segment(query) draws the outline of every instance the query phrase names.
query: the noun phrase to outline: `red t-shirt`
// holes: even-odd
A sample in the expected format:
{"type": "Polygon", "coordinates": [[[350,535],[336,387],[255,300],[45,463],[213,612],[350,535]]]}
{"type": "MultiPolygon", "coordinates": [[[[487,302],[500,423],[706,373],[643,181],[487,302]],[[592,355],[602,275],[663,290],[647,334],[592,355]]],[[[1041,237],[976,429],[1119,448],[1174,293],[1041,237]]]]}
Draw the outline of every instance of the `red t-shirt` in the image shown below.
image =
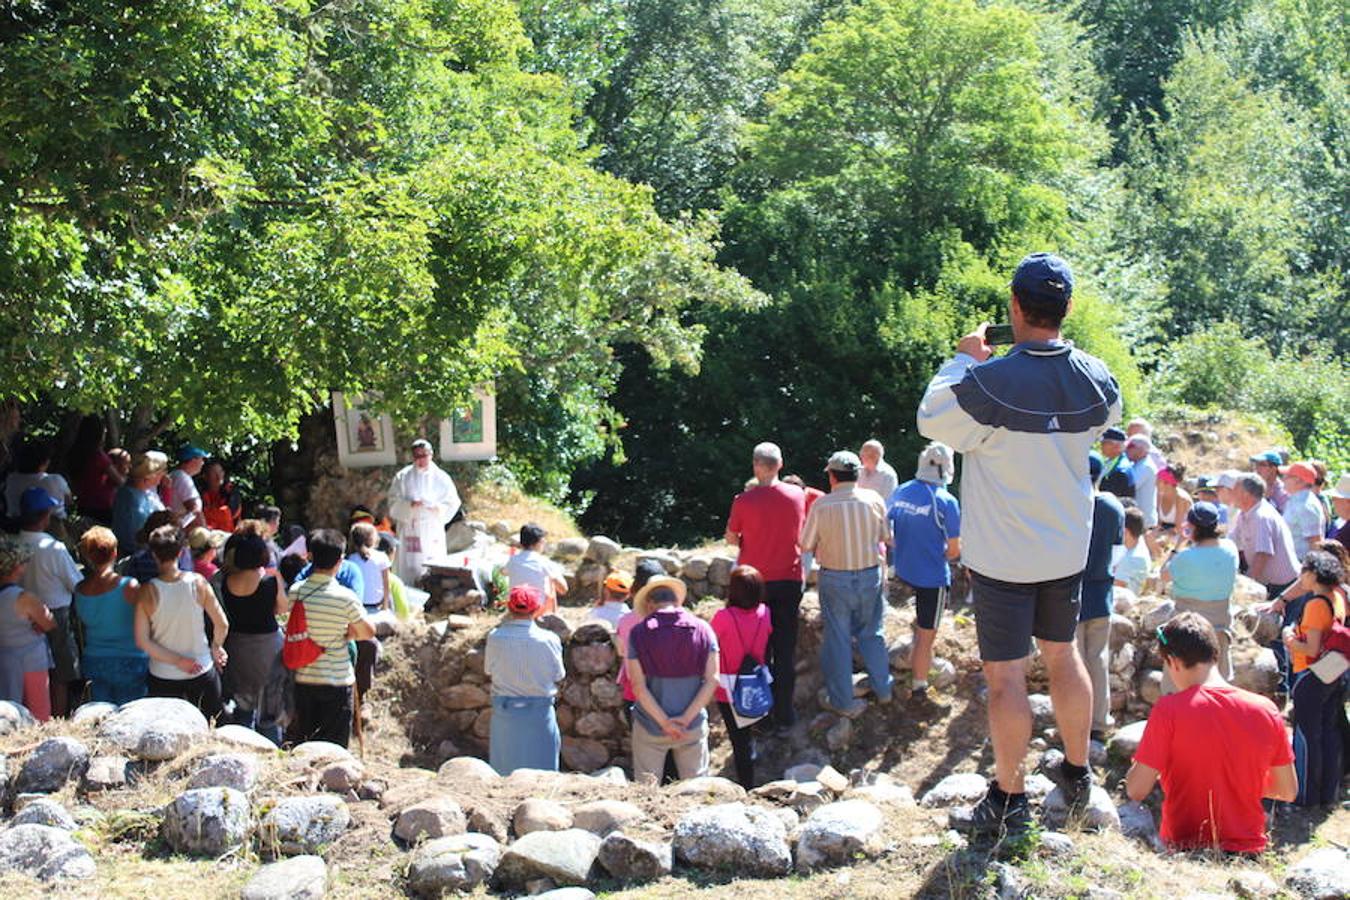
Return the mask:
{"type": "Polygon", "coordinates": [[[800,581],[802,577],[800,551],[798,543],[805,517],[805,492],[794,485],[779,482],[772,485],[758,485],[738,495],[732,504],[727,531],[741,536],[738,564],[754,566],[766,581],[800,581]]]}
{"type": "Polygon", "coordinates": [[[1162,698],[1154,705],[1134,760],[1159,771],[1164,795],[1160,834],[1165,843],[1179,850],[1218,847],[1229,852],[1262,852],[1268,844],[1262,802],[1268,770],[1292,763],[1294,758],[1284,722],[1271,700],[1235,687],[1199,686],[1162,698]]]}

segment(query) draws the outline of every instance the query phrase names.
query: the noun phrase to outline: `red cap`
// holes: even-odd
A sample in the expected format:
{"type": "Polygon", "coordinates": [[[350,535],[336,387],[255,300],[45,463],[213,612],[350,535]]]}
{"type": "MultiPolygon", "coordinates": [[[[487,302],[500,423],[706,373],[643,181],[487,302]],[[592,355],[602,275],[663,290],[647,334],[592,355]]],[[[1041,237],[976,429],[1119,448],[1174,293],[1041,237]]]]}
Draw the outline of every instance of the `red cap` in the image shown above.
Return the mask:
{"type": "Polygon", "coordinates": [[[508,608],[511,612],[519,614],[533,614],[542,608],[544,603],[544,596],[538,588],[532,585],[519,585],[510,589],[507,604],[508,608]]]}
{"type": "Polygon", "coordinates": [[[1296,477],[1310,486],[1314,485],[1317,480],[1317,475],[1315,470],[1311,465],[1306,462],[1298,462],[1279,469],[1280,474],[1284,476],[1291,476],[1296,477]]]}

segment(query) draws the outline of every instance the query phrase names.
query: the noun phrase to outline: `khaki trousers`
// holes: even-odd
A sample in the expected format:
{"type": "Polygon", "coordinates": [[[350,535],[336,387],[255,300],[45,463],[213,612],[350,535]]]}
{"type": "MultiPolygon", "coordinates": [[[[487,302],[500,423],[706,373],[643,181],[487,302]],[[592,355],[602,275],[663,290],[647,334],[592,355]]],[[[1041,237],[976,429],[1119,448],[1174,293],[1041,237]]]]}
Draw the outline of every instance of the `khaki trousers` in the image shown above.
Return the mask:
{"type": "Polygon", "coordinates": [[[1110,692],[1109,671],[1111,618],[1107,616],[1080,621],[1076,627],[1075,640],[1079,654],[1083,661],[1089,675],[1092,687],[1092,731],[1105,731],[1113,722],[1110,712],[1110,692]]]}
{"type": "Polygon", "coordinates": [[[634,782],[645,780],[659,783],[664,770],[667,752],[672,754],[680,779],[687,779],[707,775],[709,767],[708,730],[705,717],[704,724],[694,738],[676,742],[663,735],[653,735],[635,718],[632,728],[631,746],[634,782]]]}

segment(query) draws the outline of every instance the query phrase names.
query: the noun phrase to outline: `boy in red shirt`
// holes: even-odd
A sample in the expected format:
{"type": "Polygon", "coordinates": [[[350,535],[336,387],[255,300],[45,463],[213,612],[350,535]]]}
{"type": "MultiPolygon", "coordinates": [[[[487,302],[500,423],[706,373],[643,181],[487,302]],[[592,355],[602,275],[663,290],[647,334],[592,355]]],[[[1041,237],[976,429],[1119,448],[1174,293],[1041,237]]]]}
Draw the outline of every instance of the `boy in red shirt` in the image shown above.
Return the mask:
{"type": "Polygon", "coordinates": [[[1298,792],[1293,753],[1283,720],[1271,700],[1228,684],[1217,671],[1218,641],[1212,626],[1201,616],[1185,611],[1158,628],[1161,656],[1178,692],[1158,699],[1124,782],[1131,800],[1143,801],[1160,778],[1164,795],[1160,833],[1164,842],[1173,849],[1219,848],[1230,853],[1260,853],[1268,845],[1262,798],[1292,801],[1298,792]]]}

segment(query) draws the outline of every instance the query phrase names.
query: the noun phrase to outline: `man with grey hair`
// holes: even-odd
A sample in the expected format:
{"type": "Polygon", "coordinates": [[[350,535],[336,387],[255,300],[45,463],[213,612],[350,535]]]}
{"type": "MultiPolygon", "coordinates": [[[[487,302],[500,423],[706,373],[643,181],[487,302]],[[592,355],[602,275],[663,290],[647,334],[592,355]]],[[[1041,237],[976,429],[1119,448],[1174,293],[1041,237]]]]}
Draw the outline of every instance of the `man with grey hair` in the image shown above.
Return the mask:
{"type": "Polygon", "coordinates": [[[884,447],[881,442],[875,439],[870,439],[863,444],[859,452],[862,466],[856,487],[874,491],[884,500],[889,498],[899,483],[897,471],[884,460],[884,447]]]}
{"type": "MultiPolygon", "coordinates": [[[[1299,576],[1300,568],[1291,532],[1282,515],[1265,496],[1266,485],[1262,477],[1254,473],[1240,474],[1231,493],[1239,514],[1229,536],[1238,548],[1247,576],[1264,585],[1273,611],[1283,616],[1282,626],[1294,625],[1302,604],[1285,604],[1281,595],[1299,576]]],[[[1290,676],[1287,651],[1282,641],[1278,638],[1267,645],[1275,655],[1281,671],[1281,693],[1288,693],[1290,676]]]]}
{"type": "Polygon", "coordinates": [[[954,476],[954,454],[944,443],[932,442],[919,455],[915,478],[901,485],[888,497],[887,510],[893,537],[893,560],[895,576],[914,590],[916,611],[911,659],[911,703],[933,711],[944,707],[929,694],[928,677],[936,634],[945,606],[951,582],[950,561],[960,556],[961,516],[959,502],[946,490],[954,476]]]}
{"type": "Polygon", "coordinates": [[[765,600],[772,614],[769,650],[774,706],[771,721],[778,730],[786,730],[794,724],[795,655],[799,624],[799,609],[803,592],[803,571],[799,539],[806,516],[806,495],[803,489],[778,479],[784,460],[777,444],[763,441],[751,451],[754,483],[733,500],[725,535],[726,542],[739,547],[738,564],[752,566],[760,572],[765,582],[765,600]]]}

